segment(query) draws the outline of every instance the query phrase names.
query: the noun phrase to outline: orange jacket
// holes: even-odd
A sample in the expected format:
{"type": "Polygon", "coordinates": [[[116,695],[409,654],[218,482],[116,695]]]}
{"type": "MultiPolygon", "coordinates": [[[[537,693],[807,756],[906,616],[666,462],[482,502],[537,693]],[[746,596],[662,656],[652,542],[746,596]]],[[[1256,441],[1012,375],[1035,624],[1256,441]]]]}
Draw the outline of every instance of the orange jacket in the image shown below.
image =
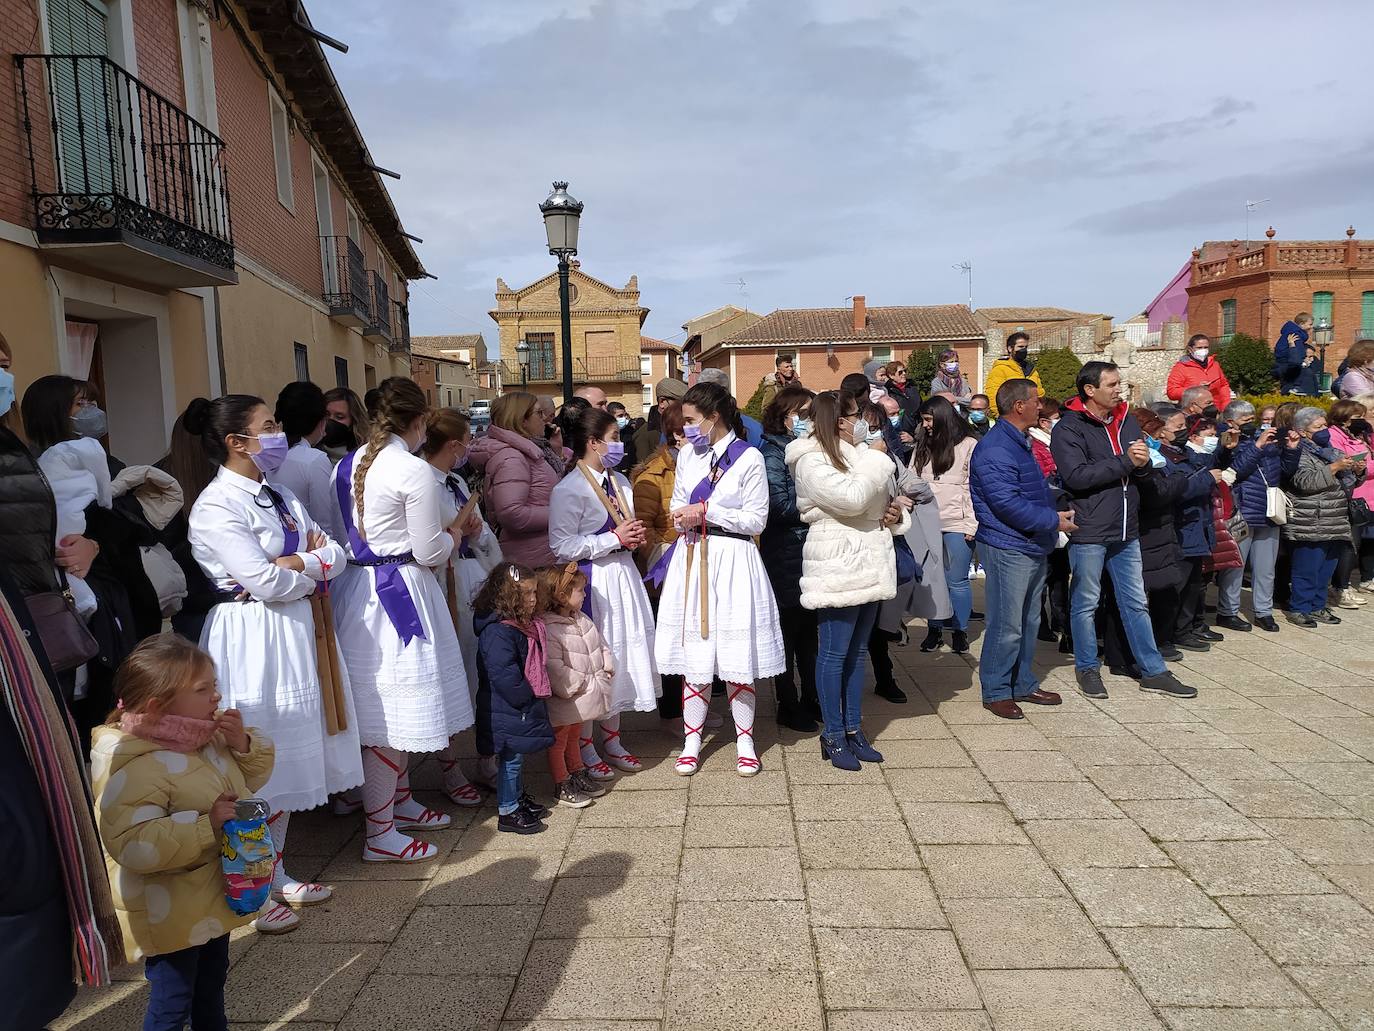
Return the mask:
{"type": "Polygon", "coordinates": [[[1175,403],[1179,402],[1184,391],[1195,386],[1205,386],[1209,389],[1218,410],[1224,410],[1233,398],[1233,393],[1225,375],[1215,357],[1209,355],[1205,365],[1200,365],[1190,357],[1185,357],[1174,364],[1167,378],[1166,389],[1167,397],[1175,403]]]}

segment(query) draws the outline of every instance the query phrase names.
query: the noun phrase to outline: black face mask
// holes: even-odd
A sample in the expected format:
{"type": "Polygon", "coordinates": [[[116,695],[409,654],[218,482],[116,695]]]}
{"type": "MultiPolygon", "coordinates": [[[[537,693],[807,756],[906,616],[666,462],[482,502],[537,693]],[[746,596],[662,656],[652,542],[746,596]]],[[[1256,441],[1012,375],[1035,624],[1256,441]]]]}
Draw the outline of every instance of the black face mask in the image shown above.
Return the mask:
{"type": "Polygon", "coordinates": [[[1172,442],[1177,446],[1182,446],[1188,440],[1188,432],[1186,427],[1175,432],[1172,436],[1172,442]]]}
{"type": "Polygon", "coordinates": [[[1030,362],[1028,349],[1024,348],[1019,348],[1014,351],[1014,358],[1019,365],[1024,369],[1029,366],[1030,362]]]}
{"type": "Polygon", "coordinates": [[[1203,415],[1208,418],[1215,421],[1219,416],[1219,411],[1215,405],[1212,404],[1203,409],[1203,415]]]}
{"type": "Polygon", "coordinates": [[[333,420],[329,420],[320,444],[323,449],[335,449],[354,450],[358,445],[352,429],[344,423],[333,420]]]}

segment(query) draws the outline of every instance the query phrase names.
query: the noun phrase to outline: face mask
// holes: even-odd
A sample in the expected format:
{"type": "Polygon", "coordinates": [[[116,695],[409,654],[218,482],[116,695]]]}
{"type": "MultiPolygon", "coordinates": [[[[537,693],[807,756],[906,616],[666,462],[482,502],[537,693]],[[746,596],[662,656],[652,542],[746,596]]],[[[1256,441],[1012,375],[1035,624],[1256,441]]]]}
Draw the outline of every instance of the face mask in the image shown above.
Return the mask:
{"type": "Polygon", "coordinates": [[[1167,461],[1160,451],[1156,449],[1152,449],[1149,455],[1152,468],[1163,468],[1167,466],[1167,461]]]}
{"type": "Polygon", "coordinates": [[[1186,428],[1182,428],[1175,432],[1172,437],[1173,443],[1178,446],[1187,440],[1188,433],[1186,428]]]}
{"type": "Polygon", "coordinates": [[[249,456],[258,469],[266,475],[271,475],[281,467],[289,450],[286,434],[282,432],[271,434],[262,434],[254,438],[250,435],[239,435],[244,439],[258,439],[260,446],[260,451],[249,456]]]}
{"type": "Polygon", "coordinates": [[[855,442],[861,442],[868,440],[869,429],[869,425],[864,418],[860,417],[855,419],[852,430],[852,437],[855,442]]]}
{"type": "Polygon", "coordinates": [[[791,428],[791,433],[794,438],[799,438],[811,432],[811,420],[796,415],[793,420],[791,428]]]}
{"type": "Polygon", "coordinates": [[[1018,348],[1014,353],[1014,358],[1023,369],[1029,364],[1029,358],[1028,349],[1024,348],[1018,348]]]}
{"type": "Polygon", "coordinates": [[[959,367],[957,362],[946,362],[943,367],[945,372],[952,374],[957,373],[959,367]]]}
{"type": "Polygon", "coordinates": [[[1196,349],[1191,352],[1192,358],[1199,363],[1205,364],[1209,353],[1207,349],[1196,349]]]}
{"type": "Polygon", "coordinates": [[[881,431],[870,431],[866,437],[866,442],[871,444],[882,439],[881,431]]]}
{"type": "Polygon", "coordinates": [[[970,410],[968,416],[971,421],[976,424],[981,424],[987,421],[987,412],[984,410],[970,410]]]}
{"type": "Polygon", "coordinates": [[[351,428],[343,423],[331,420],[327,424],[324,436],[319,445],[325,449],[338,449],[353,450],[358,445],[351,428]]]}
{"type": "Polygon", "coordinates": [[[108,433],[107,415],[96,405],[85,405],[80,408],[77,413],[71,420],[75,431],[82,437],[96,439],[103,437],[108,433]]]}
{"type": "Polygon", "coordinates": [[[1214,436],[1212,437],[1203,438],[1199,450],[1205,454],[1211,454],[1215,452],[1219,443],[1219,438],[1214,436]]]}
{"type": "Polygon", "coordinates": [[[683,430],[683,435],[689,444],[697,451],[703,451],[710,447],[709,432],[701,425],[684,425],[683,430]]]}
{"type": "Polygon", "coordinates": [[[1147,435],[1145,439],[1149,448],[1154,451],[1158,451],[1162,445],[1160,440],[1147,435]]]}
{"type": "Polygon", "coordinates": [[[601,459],[604,467],[609,470],[615,468],[624,459],[625,447],[623,442],[617,441],[606,442],[607,451],[603,454],[601,459]]]}
{"type": "Polygon", "coordinates": [[[1314,443],[1323,448],[1330,446],[1330,432],[1326,429],[1312,433],[1311,438],[1314,443]]]}
{"type": "Polygon", "coordinates": [[[902,417],[900,414],[888,416],[888,423],[895,428],[901,426],[902,417]]]}
{"type": "Polygon", "coordinates": [[[453,464],[451,467],[451,471],[456,473],[467,464],[467,449],[465,446],[462,451],[456,456],[453,464]]]}
{"type": "Polygon", "coordinates": [[[7,369],[0,369],[0,417],[6,415],[13,406],[15,398],[15,378],[7,369]]]}
{"type": "Polygon", "coordinates": [[[620,416],[616,418],[617,426],[623,430],[629,425],[629,419],[625,416],[620,416]]]}

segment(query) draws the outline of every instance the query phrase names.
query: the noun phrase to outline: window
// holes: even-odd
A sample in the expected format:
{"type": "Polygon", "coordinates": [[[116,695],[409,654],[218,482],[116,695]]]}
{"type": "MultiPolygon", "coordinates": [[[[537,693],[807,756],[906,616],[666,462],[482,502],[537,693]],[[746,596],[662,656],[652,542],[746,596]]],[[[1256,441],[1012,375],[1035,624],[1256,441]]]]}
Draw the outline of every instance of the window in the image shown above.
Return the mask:
{"type": "Polygon", "coordinates": [[[336,356],[334,359],[334,367],[336,386],[342,388],[347,388],[349,385],[348,361],[344,358],[336,356]]]}
{"type": "Polygon", "coordinates": [[[364,365],[365,383],[365,389],[369,390],[377,387],[377,379],[375,367],[370,365],[364,365]]]}
{"type": "Polygon", "coordinates": [[[640,359],[641,369],[641,376],[645,378],[652,377],[653,373],[653,354],[642,354],[640,359]]]}
{"type": "Polygon", "coordinates": [[[892,361],[892,347],[889,345],[873,347],[871,351],[871,360],[886,363],[892,361]]]}
{"type": "Polygon", "coordinates": [[[269,101],[271,112],[271,126],[277,185],[277,193],[280,203],[290,210],[294,210],[294,200],[290,148],[291,126],[288,113],[282,101],[269,85],[269,101]]]}
{"type": "Polygon", "coordinates": [[[653,406],[654,402],[653,395],[653,388],[649,385],[644,385],[642,389],[642,401],[644,413],[647,415],[653,406]]]}
{"type": "Polygon", "coordinates": [[[294,345],[294,356],[296,381],[310,381],[307,346],[297,341],[294,345]]]}
{"type": "Polygon", "coordinates": [[[352,205],[348,203],[347,208],[347,237],[362,249],[363,244],[362,232],[360,221],[352,205]]]}
{"type": "Polygon", "coordinates": [[[1319,291],[1313,293],[1311,311],[1314,321],[1319,322],[1324,319],[1328,322],[1332,320],[1333,300],[1333,293],[1329,291],[1319,291]]]}
{"type": "Polygon", "coordinates": [[[1236,331],[1236,301],[1231,299],[1220,301],[1221,340],[1228,340],[1236,331]]]}
{"type": "Polygon", "coordinates": [[[555,365],[554,352],[554,333],[528,333],[525,340],[529,346],[529,379],[532,381],[556,379],[558,372],[555,365]]]}
{"type": "Polygon", "coordinates": [[[1360,333],[1360,338],[1374,338],[1374,291],[1367,291],[1362,294],[1360,333]]]}

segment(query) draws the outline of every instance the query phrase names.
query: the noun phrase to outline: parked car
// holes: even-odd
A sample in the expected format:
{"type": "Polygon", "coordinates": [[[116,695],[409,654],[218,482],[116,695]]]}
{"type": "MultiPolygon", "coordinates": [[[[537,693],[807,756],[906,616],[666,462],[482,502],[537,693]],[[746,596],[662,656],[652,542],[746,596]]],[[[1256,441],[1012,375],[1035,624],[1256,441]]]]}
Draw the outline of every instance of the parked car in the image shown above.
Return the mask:
{"type": "Polygon", "coordinates": [[[491,399],[479,399],[473,401],[468,407],[468,414],[473,434],[483,433],[489,428],[491,419],[491,399]]]}

